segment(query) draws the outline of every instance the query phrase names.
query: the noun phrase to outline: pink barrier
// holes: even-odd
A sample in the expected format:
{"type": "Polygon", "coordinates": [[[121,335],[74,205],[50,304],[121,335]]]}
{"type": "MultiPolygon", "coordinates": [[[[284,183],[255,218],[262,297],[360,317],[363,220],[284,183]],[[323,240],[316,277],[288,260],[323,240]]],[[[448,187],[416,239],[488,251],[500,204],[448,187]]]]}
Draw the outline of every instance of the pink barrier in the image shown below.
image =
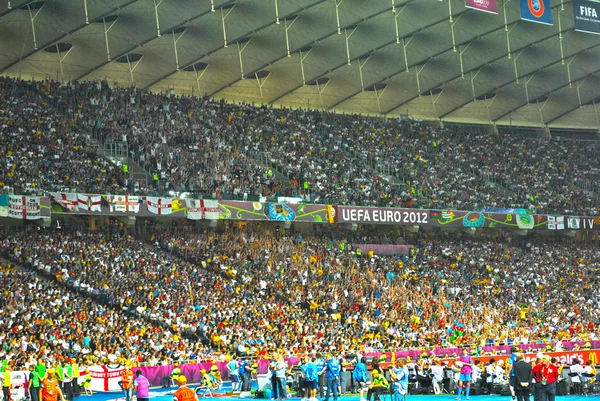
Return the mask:
{"type": "MultiPolygon", "coordinates": [[[[141,369],[142,373],[149,381],[152,386],[163,386],[163,378],[170,376],[174,366],[170,365],[165,365],[163,366],[143,366],[139,368],[133,368],[134,371],[141,369]]],[[[212,366],[212,363],[199,363],[197,364],[180,364],[179,367],[183,375],[185,375],[189,383],[199,383],[201,380],[201,368],[209,372],[212,366]]],[[[225,362],[217,362],[216,364],[224,380],[229,380],[228,370],[225,362]]]]}
{"type": "MultiPolygon", "coordinates": [[[[152,386],[162,386],[164,377],[169,377],[173,369],[172,365],[164,366],[145,366],[138,368],[134,368],[134,370],[141,369],[144,376],[148,378],[152,386]]],[[[197,364],[180,364],[180,368],[182,372],[191,383],[197,383],[201,381],[200,369],[205,369],[208,373],[213,363],[199,363],[197,364]]],[[[429,351],[439,356],[446,354],[451,355],[455,353],[460,356],[462,348],[445,348],[443,349],[436,349],[429,351]]],[[[408,356],[414,359],[418,358],[421,354],[423,350],[412,350],[408,351],[400,351],[396,352],[396,358],[400,358],[408,356]]],[[[482,348],[487,353],[495,348],[500,354],[509,355],[511,346],[491,346],[482,348]]],[[[257,374],[264,374],[268,372],[269,360],[258,360],[257,374]]],[[[217,362],[216,364],[220,371],[223,380],[229,380],[229,376],[226,362],[217,362]]],[[[524,351],[531,348],[537,351],[545,349],[545,344],[527,344],[516,346],[524,351]]],[[[583,345],[583,342],[563,342],[565,349],[572,350],[575,344],[583,345]]],[[[286,359],[289,365],[296,365],[301,362],[301,358],[295,357],[286,359]]],[[[367,357],[378,357],[383,353],[379,352],[361,354],[367,357]]],[[[598,341],[591,341],[592,349],[600,349],[600,340],[598,341]]],[[[391,361],[391,353],[386,351],[386,360],[391,361]]]]}
{"type": "Polygon", "coordinates": [[[360,249],[365,255],[371,250],[378,255],[409,255],[412,245],[406,245],[384,244],[353,244],[354,249],[360,249]]]}

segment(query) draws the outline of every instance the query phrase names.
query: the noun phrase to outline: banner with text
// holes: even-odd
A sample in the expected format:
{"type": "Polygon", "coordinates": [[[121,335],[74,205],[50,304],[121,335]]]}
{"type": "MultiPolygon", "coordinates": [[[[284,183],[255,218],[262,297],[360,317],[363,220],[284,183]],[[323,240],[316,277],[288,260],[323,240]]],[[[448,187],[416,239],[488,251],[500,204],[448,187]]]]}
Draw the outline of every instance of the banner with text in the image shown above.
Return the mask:
{"type": "MultiPolygon", "coordinates": [[[[373,207],[300,204],[236,201],[205,200],[116,195],[102,195],[51,193],[51,198],[39,198],[39,212],[42,217],[50,215],[50,206],[53,214],[72,214],[180,218],[186,218],[192,220],[228,220],[251,221],[255,220],[288,222],[372,224],[409,225],[423,225],[439,227],[503,228],[528,230],[543,229],[556,231],[563,230],[600,231],[600,216],[552,216],[533,214],[524,209],[496,209],[477,211],[460,211],[445,209],[432,210],[426,209],[379,208],[373,207]]],[[[22,210],[26,213],[25,218],[36,219],[37,202],[34,197],[12,196],[0,196],[0,208],[6,202],[5,208],[12,210],[10,217],[23,218],[22,210]],[[28,202],[27,198],[34,198],[29,206],[22,204],[28,202]]]]}
{"type": "Polygon", "coordinates": [[[466,0],[465,4],[467,8],[470,8],[490,13],[497,14],[498,12],[498,7],[497,0],[466,0]]]}
{"type": "Polygon", "coordinates": [[[331,209],[333,221],[337,223],[370,224],[417,225],[481,228],[491,228],[498,227],[518,229],[526,229],[547,228],[547,217],[542,215],[533,215],[514,213],[475,212],[444,210],[405,209],[387,208],[378,208],[343,206],[338,206],[331,209]]]}
{"type": "Polygon", "coordinates": [[[9,195],[8,216],[9,218],[25,220],[38,220],[44,217],[50,217],[50,208],[49,210],[50,203],[48,198],[14,195],[9,195]]]}
{"type": "Polygon", "coordinates": [[[584,0],[573,0],[573,5],[575,28],[576,31],[585,32],[595,34],[600,34],[600,2],[584,0]]]}

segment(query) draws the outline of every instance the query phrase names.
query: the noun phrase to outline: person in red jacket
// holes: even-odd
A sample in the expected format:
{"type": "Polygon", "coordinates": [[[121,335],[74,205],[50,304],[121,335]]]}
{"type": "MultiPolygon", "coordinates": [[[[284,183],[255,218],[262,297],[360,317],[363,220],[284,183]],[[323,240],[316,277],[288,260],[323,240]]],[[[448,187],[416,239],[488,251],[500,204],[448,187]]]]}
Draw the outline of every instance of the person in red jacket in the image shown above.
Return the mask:
{"type": "Polygon", "coordinates": [[[540,401],[555,401],[556,387],[556,383],[558,379],[558,369],[555,365],[551,364],[551,357],[548,355],[544,355],[541,364],[534,367],[532,373],[535,380],[539,387],[539,397],[540,401]]]}

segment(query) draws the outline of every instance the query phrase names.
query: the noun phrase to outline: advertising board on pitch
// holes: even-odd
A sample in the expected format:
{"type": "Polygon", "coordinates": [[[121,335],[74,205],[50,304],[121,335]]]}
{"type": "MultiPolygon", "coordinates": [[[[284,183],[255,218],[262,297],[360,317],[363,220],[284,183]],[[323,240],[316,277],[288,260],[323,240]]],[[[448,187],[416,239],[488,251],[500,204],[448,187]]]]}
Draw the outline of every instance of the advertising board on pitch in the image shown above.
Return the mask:
{"type": "Polygon", "coordinates": [[[600,2],[584,0],[573,0],[573,4],[575,27],[576,31],[591,33],[596,34],[600,34],[600,2]]]}

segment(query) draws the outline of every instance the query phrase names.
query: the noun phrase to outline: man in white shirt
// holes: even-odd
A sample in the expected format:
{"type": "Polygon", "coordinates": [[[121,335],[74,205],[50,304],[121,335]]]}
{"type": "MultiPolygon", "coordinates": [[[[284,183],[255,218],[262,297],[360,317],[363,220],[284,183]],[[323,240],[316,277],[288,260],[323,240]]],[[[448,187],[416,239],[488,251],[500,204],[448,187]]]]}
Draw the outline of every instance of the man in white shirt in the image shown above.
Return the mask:
{"type": "Polygon", "coordinates": [[[569,374],[573,387],[573,394],[582,394],[582,375],[584,371],[578,359],[574,359],[572,364],[569,368],[569,374]]]}
{"type": "Polygon", "coordinates": [[[442,388],[444,375],[444,368],[441,364],[441,360],[435,359],[430,369],[432,376],[432,383],[435,394],[439,394],[442,392],[442,388]]]}

